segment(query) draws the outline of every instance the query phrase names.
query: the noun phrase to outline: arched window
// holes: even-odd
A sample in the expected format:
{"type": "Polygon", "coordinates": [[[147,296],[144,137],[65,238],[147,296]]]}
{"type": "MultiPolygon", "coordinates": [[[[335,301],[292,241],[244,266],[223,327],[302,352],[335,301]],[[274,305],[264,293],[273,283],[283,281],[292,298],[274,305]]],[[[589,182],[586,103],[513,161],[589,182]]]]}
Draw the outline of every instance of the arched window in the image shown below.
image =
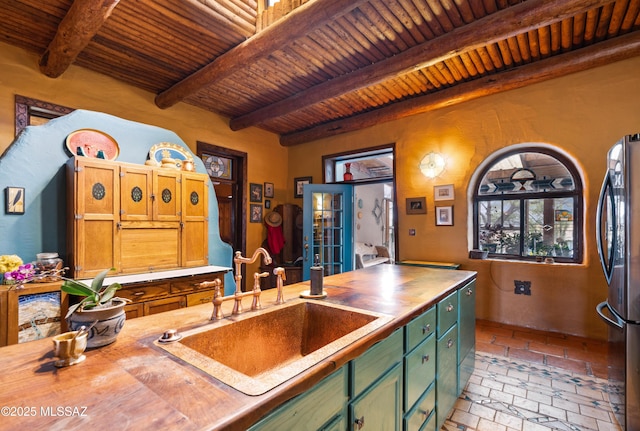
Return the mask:
{"type": "Polygon", "coordinates": [[[501,154],[491,161],[481,173],[474,194],[474,248],[489,251],[489,257],[526,260],[540,260],[551,256],[555,261],[578,263],[582,261],[583,239],[582,225],[583,197],[581,180],[575,167],[566,157],[547,148],[530,147],[501,154]]]}

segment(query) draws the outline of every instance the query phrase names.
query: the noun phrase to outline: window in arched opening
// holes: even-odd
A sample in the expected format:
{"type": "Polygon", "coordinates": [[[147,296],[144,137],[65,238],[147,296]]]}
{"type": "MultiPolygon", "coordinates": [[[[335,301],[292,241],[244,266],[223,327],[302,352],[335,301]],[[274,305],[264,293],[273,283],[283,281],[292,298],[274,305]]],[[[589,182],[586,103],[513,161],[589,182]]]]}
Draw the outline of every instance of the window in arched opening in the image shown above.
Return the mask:
{"type": "Polygon", "coordinates": [[[474,194],[474,248],[488,251],[490,257],[526,260],[536,260],[552,256],[556,262],[582,262],[583,239],[582,226],[582,185],[576,169],[568,159],[546,148],[527,148],[502,154],[488,164],[479,177],[474,194]]]}

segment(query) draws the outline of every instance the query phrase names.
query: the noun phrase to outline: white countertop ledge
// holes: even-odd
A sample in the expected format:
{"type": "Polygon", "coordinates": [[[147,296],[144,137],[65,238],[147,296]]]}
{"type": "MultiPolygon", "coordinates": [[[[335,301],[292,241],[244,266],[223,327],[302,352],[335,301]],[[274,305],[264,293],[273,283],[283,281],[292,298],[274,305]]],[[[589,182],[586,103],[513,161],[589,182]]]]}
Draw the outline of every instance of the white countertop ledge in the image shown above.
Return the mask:
{"type": "MultiPolygon", "coordinates": [[[[122,284],[145,282],[160,280],[170,278],[190,276],[218,272],[227,272],[232,270],[232,268],[212,265],[204,266],[163,271],[124,275],[110,277],[106,277],[103,284],[111,284],[115,282],[122,284]]],[[[77,280],[90,285],[93,279],[77,280]]]]}

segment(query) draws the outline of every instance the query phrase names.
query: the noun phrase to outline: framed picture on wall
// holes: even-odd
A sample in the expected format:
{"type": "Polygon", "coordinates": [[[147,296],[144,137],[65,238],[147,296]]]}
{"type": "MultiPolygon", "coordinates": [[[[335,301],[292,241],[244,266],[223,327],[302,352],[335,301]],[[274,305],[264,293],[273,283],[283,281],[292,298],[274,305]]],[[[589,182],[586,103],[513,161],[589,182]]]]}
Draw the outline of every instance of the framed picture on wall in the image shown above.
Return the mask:
{"type": "Polygon", "coordinates": [[[310,177],[298,177],[294,179],[294,197],[297,198],[302,198],[303,196],[303,189],[305,184],[309,184],[312,183],[312,177],[308,176],[310,177]]]}
{"type": "Polygon", "coordinates": [[[262,205],[256,204],[251,204],[250,207],[250,222],[253,223],[261,223],[262,221],[263,208],[262,205]]]}
{"type": "Polygon", "coordinates": [[[406,198],[406,214],[426,214],[427,210],[426,205],[426,197],[418,197],[414,198],[406,198]]]}
{"type": "Polygon", "coordinates": [[[5,190],[5,210],[6,214],[24,214],[25,210],[25,189],[22,187],[6,187],[5,190]]]}
{"type": "Polygon", "coordinates": [[[264,197],[267,198],[274,198],[274,184],[269,182],[265,182],[264,185],[264,197]]]}
{"type": "Polygon", "coordinates": [[[262,202],[263,198],[262,199],[263,193],[263,188],[262,184],[250,183],[250,202],[262,202]]]}
{"type": "Polygon", "coordinates": [[[440,206],[436,208],[436,226],[453,226],[453,206],[440,206]]]}
{"type": "Polygon", "coordinates": [[[453,200],[454,198],[454,188],[453,184],[449,184],[451,185],[446,185],[434,186],[434,201],[453,200]]]}

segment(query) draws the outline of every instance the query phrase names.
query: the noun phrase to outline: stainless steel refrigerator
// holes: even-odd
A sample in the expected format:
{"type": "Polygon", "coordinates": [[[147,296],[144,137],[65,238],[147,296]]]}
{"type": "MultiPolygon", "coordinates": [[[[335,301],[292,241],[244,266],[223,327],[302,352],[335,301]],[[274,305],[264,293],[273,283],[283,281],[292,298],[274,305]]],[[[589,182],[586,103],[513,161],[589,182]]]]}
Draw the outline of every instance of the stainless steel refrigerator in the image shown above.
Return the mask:
{"type": "Polygon", "coordinates": [[[598,251],[608,285],[608,299],[597,306],[597,312],[609,326],[609,375],[611,404],[622,428],[627,431],[640,431],[640,133],[624,137],[609,150],[607,160],[607,169],[599,200],[596,219],[598,251]]]}

